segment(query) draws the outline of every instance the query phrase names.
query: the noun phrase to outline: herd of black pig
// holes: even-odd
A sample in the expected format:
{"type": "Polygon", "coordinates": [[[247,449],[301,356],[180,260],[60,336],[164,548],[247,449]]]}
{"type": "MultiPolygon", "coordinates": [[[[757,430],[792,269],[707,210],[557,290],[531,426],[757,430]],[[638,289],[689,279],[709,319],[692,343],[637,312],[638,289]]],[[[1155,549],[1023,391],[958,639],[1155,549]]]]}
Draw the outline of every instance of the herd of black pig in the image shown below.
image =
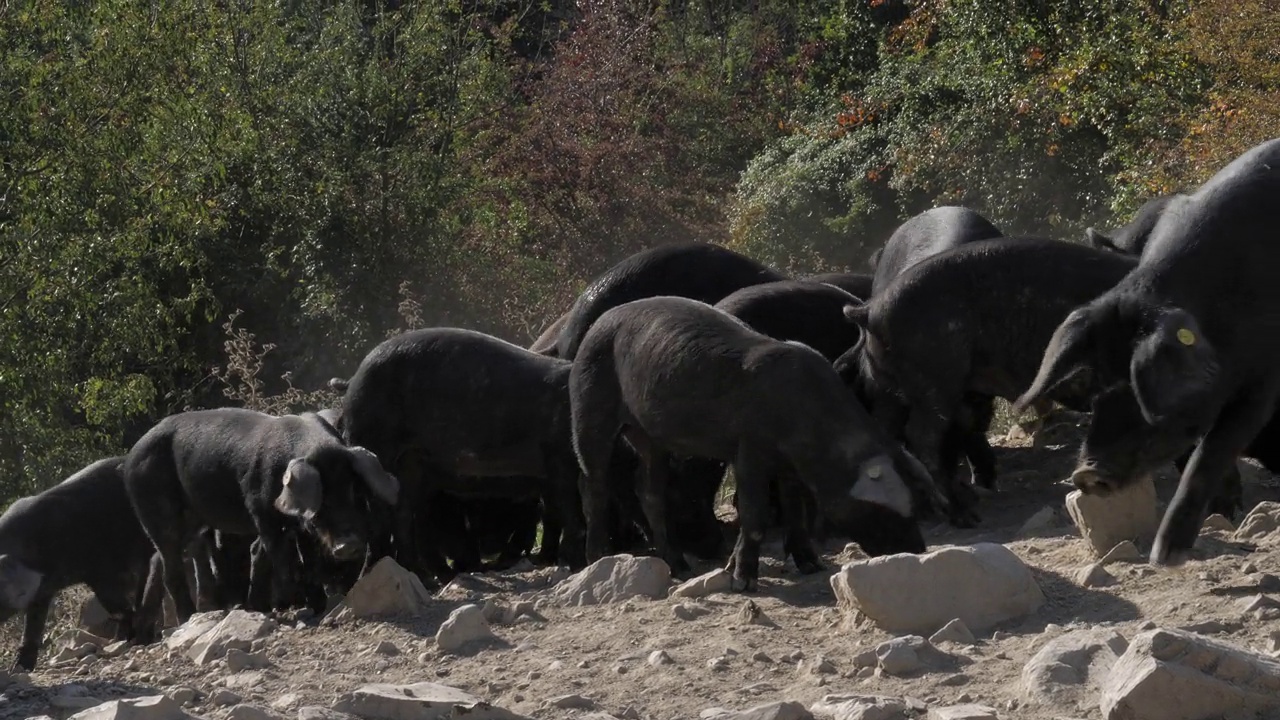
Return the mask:
{"type": "Polygon", "coordinates": [[[784,525],[784,549],[802,573],[822,569],[814,533],[845,534],[872,555],[926,550],[918,520],[938,515],[961,527],[981,522],[973,489],[957,477],[963,457],[975,484],[994,487],[997,467],[986,436],[995,397],[1044,413],[1054,402],[1092,415],[1072,481],[1085,492],[1105,494],[1174,461],[1183,473],[1150,555],[1153,564],[1184,561],[1208,511],[1236,514],[1242,502],[1237,457],[1250,456],[1280,470],[1272,418],[1280,372],[1280,139],[1243,153],[1194,192],[1152,199],[1130,224],[1108,235],[1089,229],[1086,244],[1007,236],[971,209],[939,206],[902,224],[873,259],[874,275],[832,274],[792,279],[723,247],[697,243],[666,244],[628,257],[603,274],[527,349],[473,330],[439,327],[405,333],[375,346],[350,377],[330,384],[345,393],[340,408],[280,417],[229,407],[164,417],[123,456],[100,460],[46,491],[17,501],[0,518],[0,616],[27,613],[17,667],[34,668],[50,602],[66,586],[85,582],[119,622],[118,638],[154,640],[166,591],[181,622],[202,605],[269,610],[304,604],[317,610],[387,555],[432,584],[483,566],[483,556],[508,565],[533,552],[539,522],[543,530],[537,561],[580,567],[613,551],[653,551],[680,573],[688,569],[684,554],[723,559],[727,532],[713,512],[726,467],[733,467],[738,528],[726,565],[738,592],[757,588],[760,543],[772,523],[784,525]]]}

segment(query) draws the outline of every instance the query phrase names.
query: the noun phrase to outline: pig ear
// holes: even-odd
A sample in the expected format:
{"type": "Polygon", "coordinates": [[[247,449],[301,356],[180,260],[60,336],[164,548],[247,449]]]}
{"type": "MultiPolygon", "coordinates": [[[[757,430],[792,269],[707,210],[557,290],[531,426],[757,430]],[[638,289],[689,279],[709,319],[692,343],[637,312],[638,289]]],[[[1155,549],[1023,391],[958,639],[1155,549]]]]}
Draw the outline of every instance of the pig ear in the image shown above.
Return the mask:
{"type": "MultiPolygon", "coordinates": [[[[939,514],[945,516],[950,514],[951,510],[950,502],[925,465],[903,446],[898,446],[894,465],[903,475],[908,485],[912,489],[913,501],[917,499],[926,502],[939,514]]],[[[914,514],[919,515],[924,509],[920,507],[914,507],[914,514]]]]}
{"type": "Polygon", "coordinates": [[[862,329],[864,334],[868,331],[869,313],[869,305],[866,301],[859,304],[846,304],[843,308],[843,314],[847,320],[857,325],[862,329]]]}
{"type": "Polygon", "coordinates": [[[352,446],[350,450],[352,454],[352,462],[356,471],[363,479],[373,494],[388,504],[394,505],[398,502],[399,483],[396,477],[385,470],[378,457],[372,452],[361,446],[352,446]]]}
{"type": "Polygon", "coordinates": [[[1215,352],[1192,315],[1181,309],[1173,309],[1162,313],[1155,330],[1140,340],[1134,350],[1130,364],[1131,385],[1143,415],[1148,423],[1157,424],[1189,403],[1196,403],[1201,395],[1212,386],[1219,368],[1215,352]]]}
{"type": "Polygon", "coordinates": [[[1037,374],[1031,385],[1013,404],[1013,411],[1019,415],[1038,400],[1046,396],[1088,364],[1094,354],[1096,342],[1093,314],[1086,308],[1076,308],[1056,329],[1047,347],[1037,374]]]}
{"type": "Polygon", "coordinates": [[[320,472],[316,467],[304,459],[296,458],[290,461],[283,476],[281,492],[274,502],[275,508],[284,514],[310,521],[318,512],[322,503],[323,492],[320,472]]]}
{"type": "Polygon", "coordinates": [[[0,610],[6,609],[12,611],[25,610],[35,597],[43,580],[43,574],[31,568],[11,555],[0,555],[0,610]]]}
{"type": "Polygon", "coordinates": [[[1086,240],[1094,248],[1116,252],[1122,252],[1114,244],[1111,238],[1101,232],[1091,227],[1087,227],[1085,231],[1086,240]]]}

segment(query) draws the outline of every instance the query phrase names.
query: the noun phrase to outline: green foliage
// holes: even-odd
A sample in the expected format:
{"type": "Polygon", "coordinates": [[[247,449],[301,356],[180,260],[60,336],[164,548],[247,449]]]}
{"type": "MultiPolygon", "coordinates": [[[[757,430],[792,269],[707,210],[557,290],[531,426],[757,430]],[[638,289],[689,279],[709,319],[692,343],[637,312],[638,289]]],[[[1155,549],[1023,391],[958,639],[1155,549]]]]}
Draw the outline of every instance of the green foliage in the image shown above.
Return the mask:
{"type": "Polygon", "coordinates": [[[982,211],[1007,230],[1078,237],[1081,228],[1131,211],[1144,197],[1197,183],[1233,154],[1276,132],[1275,14],[1263,0],[1243,5],[1019,0],[799,0],[538,0],[240,3],[17,0],[0,14],[0,499],[40,489],[104,454],[121,452],[161,415],[191,407],[235,404],[284,413],[336,403],[322,383],[349,374],[371,345],[402,327],[462,324],[522,341],[534,337],[603,266],[643,247],[680,238],[723,241],[780,267],[813,270],[860,265],[902,219],[931,205],[962,202],[982,211]]]}

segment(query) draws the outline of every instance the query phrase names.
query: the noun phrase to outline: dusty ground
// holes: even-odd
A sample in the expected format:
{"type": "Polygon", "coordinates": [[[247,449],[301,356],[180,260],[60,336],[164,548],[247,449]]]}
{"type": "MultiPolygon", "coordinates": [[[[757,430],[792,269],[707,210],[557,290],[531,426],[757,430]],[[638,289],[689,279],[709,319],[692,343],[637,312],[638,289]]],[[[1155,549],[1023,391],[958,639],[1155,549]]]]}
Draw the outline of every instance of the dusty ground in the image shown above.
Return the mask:
{"type": "MultiPolygon", "coordinates": [[[[1071,417],[1039,433],[1036,443],[1000,441],[1001,490],[983,498],[984,527],[970,532],[939,526],[928,530],[930,545],[984,541],[1005,542],[1033,568],[1049,601],[1039,613],[957,652],[953,666],[911,678],[857,678],[851,661],[858,652],[891,637],[872,627],[850,627],[837,611],[826,573],[801,577],[774,559],[762,564],[761,592],[751,597],[774,625],[741,625],[736,617],[745,597],[720,593],[700,602],[712,612],[691,622],[672,617],[673,600],[631,601],[618,605],[544,610],[545,619],[494,626],[500,641],[459,656],[442,655],[431,640],[439,623],[463,601],[492,597],[508,601],[549,586],[554,570],[475,575],[449,587],[428,616],[410,623],[352,622],[339,627],[287,626],[264,641],[271,664],[266,670],[231,674],[222,663],[200,668],[183,655],[170,655],[163,645],[134,649],[117,659],[42,668],[30,676],[34,687],[10,688],[0,700],[0,717],[69,716],[73,710],[51,707],[51,697],[81,692],[105,699],[193,688],[199,693],[187,711],[208,717],[223,717],[229,710],[214,706],[213,694],[226,688],[282,717],[296,717],[299,705],[331,706],[341,694],[369,682],[410,683],[429,680],[462,688],[505,708],[537,718],[573,718],[589,711],[543,708],[547,699],[576,693],[595,701],[595,711],[648,720],[693,719],[710,706],[740,709],[780,699],[809,703],[834,692],[912,697],[932,706],[974,701],[999,708],[1001,718],[1099,718],[1096,695],[1083,692],[1074,707],[1030,707],[1018,684],[1023,665],[1048,638],[1075,627],[1111,626],[1130,639],[1145,622],[1172,628],[1221,619],[1217,636],[1242,647],[1261,649],[1280,623],[1243,617],[1238,605],[1243,594],[1231,591],[1253,570],[1280,574],[1280,548],[1268,544],[1247,556],[1212,533],[1201,536],[1196,560],[1179,569],[1159,570],[1140,564],[1112,565],[1119,584],[1099,590],[1083,589],[1070,579],[1089,559],[1088,550],[1065,518],[1048,538],[1014,539],[1024,521],[1042,507],[1062,508],[1079,432],[1071,417]],[[656,667],[645,662],[650,651],[664,649],[675,663],[656,667]],[[832,663],[835,673],[817,674],[809,670],[818,655],[832,663]],[[399,653],[389,657],[373,651],[384,640],[393,644],[399,653]],[[724,669],[710,669],[709,660],[727,657],[724,669]]],[[[1246,473],[1246,505],[1280,497],[1276,479],[1250,465],[1246,473]]],[[[9,627],[0,651],[8,663],[16,628],[9,627]]],[[[834,573],[842,543],[831,543],[826,557],[834,573]]],[[[1163,499],[1172,495],[1172,476],[1157,484],[1163,499]]],[[[776,542],[768,548],[775,558],[781,551],[776,542]]]]}

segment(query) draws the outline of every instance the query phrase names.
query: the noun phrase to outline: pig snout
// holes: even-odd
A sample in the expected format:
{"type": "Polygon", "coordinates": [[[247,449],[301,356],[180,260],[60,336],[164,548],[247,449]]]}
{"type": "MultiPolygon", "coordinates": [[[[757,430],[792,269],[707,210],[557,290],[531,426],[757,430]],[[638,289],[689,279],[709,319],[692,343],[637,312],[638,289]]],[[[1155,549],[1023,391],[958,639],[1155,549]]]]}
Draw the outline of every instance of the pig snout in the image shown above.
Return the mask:
{"type": "Polygon", "coordinates": [[[338,539],[332,546],[331,553],[335,559],[341,561],[351,561],[364,556],[366,549],[366,543],[362,540],[352,537],[338,539]]]}
{"type": "Polygon", "coordinates": [[[1113,479],[1096,465],[1091,463],[1086,463],[1076,468],[1071,475],[1071,481],[1078,489],[1087,494],[1105,495],[1116,489],[1116,484],[1113,479]]]}

